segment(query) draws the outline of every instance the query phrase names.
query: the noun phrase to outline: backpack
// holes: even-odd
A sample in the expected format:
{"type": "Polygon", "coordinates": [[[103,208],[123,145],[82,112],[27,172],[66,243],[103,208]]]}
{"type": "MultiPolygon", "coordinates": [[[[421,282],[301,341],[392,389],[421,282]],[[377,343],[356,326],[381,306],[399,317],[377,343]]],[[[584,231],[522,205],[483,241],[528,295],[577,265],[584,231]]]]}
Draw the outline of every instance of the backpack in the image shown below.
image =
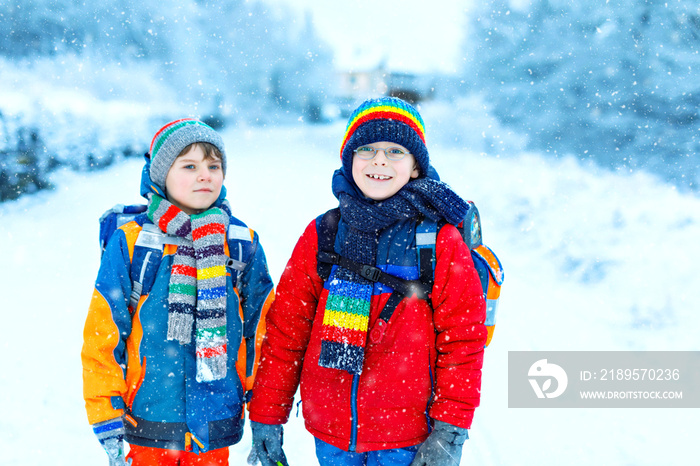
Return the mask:
{"type": "MultiPolygon", "coordinates": [[[[129,302],[129,308],[132,312],[136,309],[141,296],[148,294],[155,280],[157,271],[163,254],[164,244],[179,244],[183,241],[178,237],[165,234],[157,226],[150,223],[144,223],[134,246],[133,256],[131,260],[130,272],[132,284],[132,291],[129,302]]],[[[227,237],[229,249],[229,258],[226,266],[230,271],[237,289],[240,274],[246,267],[253,254],[252,231],[244,224],[233,217],[228,210],[224,209],[229,214],[230,222],[227,237]]],[[[99,238],[101,250],[103,256],[109,240],[117,229],[141,216],[146,216],[147,205],[125,205],[117,204],[102,215],[99,220],[100,226],[99,238]]]]}
{"type": "MultiPolygon", "coordinates": [[[[328,279],[333,265],[338,265],[352,271],[373,282],[378,282],[388,286],[394,290],[378,318],[385,323],[378,328],[385,329],[397,306],[403,298],[411,296],[415,293],[419,299],[425,299],[430,305],[430,295],[434,281],[434,270],[436,261],[435,248],[437,234],[444,223],[425,219],[420,220],[416,227],[416,240],[417,262],[419,269],[419,280],[408,280],[391,275],[372,265],[361,264],[342,256],[334,251],[335,238],[337,234],[340,210],[336,208],[330,210],[320,217],[320,222],[317,229],[318,237],[317,272],[324,281],[328,279]]],[[[468,201],[469,209],[463,220],[457,227],[465,243],[469,247],[474,264],[480,280],[486,303],[486,320],[487,338],[485,346],[490,344],[494,331],[497,306],[504,275],[502,266],[495,253],[482,242],[480,216],[474,202],[468,201]]]]}

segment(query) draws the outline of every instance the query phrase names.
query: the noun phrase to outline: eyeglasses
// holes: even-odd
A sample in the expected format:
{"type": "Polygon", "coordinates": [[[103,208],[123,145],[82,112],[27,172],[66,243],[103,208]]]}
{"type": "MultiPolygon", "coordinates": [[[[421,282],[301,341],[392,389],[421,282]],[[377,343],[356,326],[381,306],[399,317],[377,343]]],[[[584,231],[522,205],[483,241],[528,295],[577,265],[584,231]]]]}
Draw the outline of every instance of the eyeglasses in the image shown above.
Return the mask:
{"type": "Polygon", "coordinates": [[[398,161],[404,158],[409,153],[400,148],[396,147],[389,147],[385,149],[377,148],[368,145],[359,147],[353,151],[356,156],[361,159],[365,160],[369,160],[373,159],[376,155],[378,151],[383,151],[387,159],[391,161],[398,161]]]}

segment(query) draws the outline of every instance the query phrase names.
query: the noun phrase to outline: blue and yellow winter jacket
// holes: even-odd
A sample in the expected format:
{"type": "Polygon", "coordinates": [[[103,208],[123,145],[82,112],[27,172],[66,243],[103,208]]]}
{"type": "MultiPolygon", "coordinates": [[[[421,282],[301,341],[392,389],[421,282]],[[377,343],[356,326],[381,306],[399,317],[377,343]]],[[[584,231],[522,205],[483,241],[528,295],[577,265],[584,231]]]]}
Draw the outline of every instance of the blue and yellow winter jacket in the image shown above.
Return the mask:
{"type": "Polygon", "coordinates": [[[265,316],[274,296],[273,284],[269,274],[264,253],[256,233],[231,215],[226,254],[236,256],[243,246],[250,252],[243,271],[227,269],[227,324],[228,358],[227,377],[208,383],[197,383],[194,338],[188,346],[166,339],[168,312],[167,298],[172,262],[177,245],[164,244],[161,260],[146,270],[143,283],[150,292],[141,296],[135,309],[130,309],[129,303],[135,271],[131,267],[133,256],[142,253],[136,243],[143,226],[153,226],[144,213],[122,227],[110,239],[102,259],[84,330],[84,344],[82,352],[84,391],[88,420],[92,424],[120,417],[124,419],[127,442],[138,445],[198,452],[220,448],[237,443],[242,437],[246,392],[252,389],[265,328],[265,316]]]}

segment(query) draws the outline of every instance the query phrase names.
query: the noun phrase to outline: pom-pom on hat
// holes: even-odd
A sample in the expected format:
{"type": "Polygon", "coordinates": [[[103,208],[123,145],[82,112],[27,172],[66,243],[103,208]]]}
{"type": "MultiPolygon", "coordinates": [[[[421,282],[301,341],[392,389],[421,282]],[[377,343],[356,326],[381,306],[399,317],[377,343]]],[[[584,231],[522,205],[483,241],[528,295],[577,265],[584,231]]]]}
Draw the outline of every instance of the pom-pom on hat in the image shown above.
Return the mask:
{"type": "Polygon", "coordinates": [[[359,147],[381,141],[397,143],[406,148],[413,155],[420,170],[420,176],[427,176],[429,169],[429,156],[425,141],[425,125],[418,111],[408,103],[400,99],[391,97],[386,97],[378,99],[371,99],[364,102],[354,111],[349,120],[341,148],[340,153],[342,165],[347,174],[352,173],[352,167],[353,151],[359,147]]]}
{"type": "Polygon", "coordinates": [[[213,128],[202,122],[194,119],[186,118],[170,122],[157,131],[151,143],[149,151],[151,159],[150,168],[150,176],[152,181],[165,192],[165,180],[172,165],[177,157],[188,145],[199,142],[207,142],[217,147],[222,156],[222,168],[224,175],[226,171],[226,158],[223,141],[219,134],[213,128]]]}

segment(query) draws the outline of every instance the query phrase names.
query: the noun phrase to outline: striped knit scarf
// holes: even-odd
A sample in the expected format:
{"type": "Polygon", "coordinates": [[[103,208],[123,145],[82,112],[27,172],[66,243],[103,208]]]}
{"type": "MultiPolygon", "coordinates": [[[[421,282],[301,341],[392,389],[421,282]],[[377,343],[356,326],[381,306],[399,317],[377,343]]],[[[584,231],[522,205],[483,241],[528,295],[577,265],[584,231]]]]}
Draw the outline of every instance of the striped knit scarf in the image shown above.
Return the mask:
{"type": "MultiPolygon", "coordinates": [[[[345,370],[352,374],[361,374],[364,357],[364,349],[367,336],[373,283],[356,273],[338,266],[329,278],[327,299],[324,312],[321,339],[321,349],[319,363],[321,367],[345,370]]],[[[346,241],[342,242],[339,254],[362,264],[374,265],[376,261],[376,242],[378,230],[365,231],[349,226],[346,241]]],[[[341,218],[343,210],[341,206],[341,218]]]]}
{"type": "MultiPolygon", "coordinates": [[[[342,170],[337,170],[333,182],[333,190],[340,202],[340,209],[343,228],[348,228],[340,247],[339,254],[362,264],[375,265],[376,259],[378,236],[383,229],[398,221],[424,216],[437,221],[444,220],[453,224],[459,223],[467,213],[468,205],[444,183],[430,178],[422,178],[410,181],[397,194],[383,201],[376,202],[359,195],[354,184],[349,182],[342,170]]],[[[327,286],[329,292],[324,313],[321,338],[320,366],[348,371],[352,374],[361,374],[364,358],[364,350],[367,338],[373,283],[353,272],[338,266],[329,278],[327,286]]]]}
{"type": "Polygon", "coordinates": [[[191,344],[193,328],[195,326],[196,378],[197,382],[208,382],[224,378],[227,372],[226,317],[226,269],[227,257],[224,250],[229,222],[229,218],[225,211],[215,207],[199,214],[189,215],[162,197],[154,194],[148,199],[148,218],[165,233],[185,239],[178,247],[173,262],[169,285],[167,340],[179,340],[181,345],[191,344]]]}

